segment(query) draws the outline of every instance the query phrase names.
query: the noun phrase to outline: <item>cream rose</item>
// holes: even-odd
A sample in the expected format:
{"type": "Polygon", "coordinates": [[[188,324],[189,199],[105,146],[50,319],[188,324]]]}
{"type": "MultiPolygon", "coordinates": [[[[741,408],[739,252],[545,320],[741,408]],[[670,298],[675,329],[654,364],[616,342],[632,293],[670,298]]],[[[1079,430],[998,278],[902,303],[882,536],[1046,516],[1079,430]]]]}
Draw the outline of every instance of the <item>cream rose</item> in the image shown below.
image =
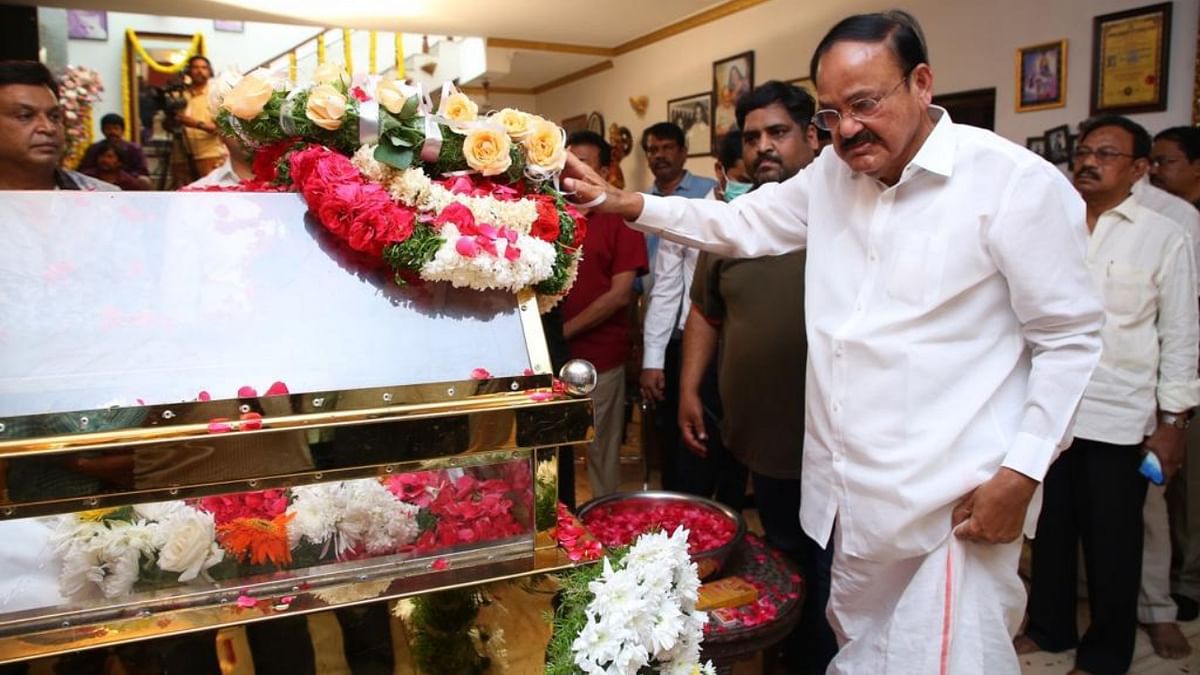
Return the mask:
{"type": "Polygon", "coordinates": [[[562,170],[565,165],[566,159],[565,137],[563,130],[553,123],[543,120],[534,124],[528,136],[523,142],[526,152],[526,159],[528,166],[546,172],[557,172],[562,170]]]}
{"type": "Polygon", "coordinates": [[[453,123],[460,123],[473,121],[478,118],[478,105],[463,93],[457,92],[450,95],[443,100],[439,108],[439,116],[443,117],[453,123]]]}
{"type": "Polygon", "coordinates": [[[269,82],[255,74],[250,74],[241,78],[223,97],[221,107],[242,120],[252,120],[261,113],[274,92],[273,88],[269,82]]]}
{"type": "Polygon", "coordinates": [[[535,121],[539,118],[524,112],[510,108],[505,108],[494,114],[493,119],[504,127],[511,139],[521,141],[530,134],[535,121]]]}
{"type": "Polygon", "coordinates": [[[333,84],[340,83],[344,86],[349,87],[351,80],[350,76],[340,64],[327,62],[318,66],[314,71],[312,77],[313,84],[333,84]]]}
{"type": "Polygon", "coordinates": [[[334,132],[340,128],[347,108],[347,98],[333,86],[329,84],[322,84],[315,87],[310,91],[305,111],[308,119],[321,128],[334,132]]]}
{"type": "Polygon", "coordinates": [[[486,126],[473,129],[467,132],[463,145],[463,153],[467,163],[470,167],[486,176],[500,175],[507,171],[511,164],[511,142],[506,132],[501,127],[486,126]]]}
{"type": "Polygon", "coordinates": [[[164,542],[158,556],[158,566],[165,571],[181,573],[178,581],[185,582],[197,577],[200,572],[220,562],[223,558],[224,552],[215,541],[215,525],[212,515],[191,509],[187,511],[178,512],[160,525],[164,542]]]}
{"type": "Polygon", "coordinates": [[[399,114],[409,99],[417,94],[417,90],[404,84],[396,79],[388,79],[380,82],[375,91],[376,98],[381,106],[393,114],[399,114]]]}

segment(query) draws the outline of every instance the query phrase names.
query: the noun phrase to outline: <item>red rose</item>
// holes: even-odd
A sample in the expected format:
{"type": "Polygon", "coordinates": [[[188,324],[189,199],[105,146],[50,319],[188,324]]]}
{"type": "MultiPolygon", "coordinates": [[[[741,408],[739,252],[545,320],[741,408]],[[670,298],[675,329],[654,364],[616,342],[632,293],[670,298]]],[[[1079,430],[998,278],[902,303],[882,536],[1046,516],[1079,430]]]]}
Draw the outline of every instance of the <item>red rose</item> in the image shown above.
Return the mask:
{"type": "Polygon", "coordinates": [[[264,183],[274,183],[278,177],[278,166],[279,162],[295,143],[295,139],[286,139],[268,145],[257,150],[254,155],[252,165],[255,180],[264,183]]]}
{"type": "Polygon", "coordinates": [[[455,202],[445,207],[433,221],[433,225],[438,228],[445,223],[453,223],[462,235],[473,235],[478,234],[474,216],[470,209],[459,203],[455,202]]]}
{"type": "Polygon", "coordinates": [[[317,161],[322,157],[330,153],[329,149],[313,145],[291,154],[290,159],[291,176],[295,184],[303,190],[317,161]]]}
{"type": "Polygon", "coordinates": [[[573,219],[575,226],[574,238],[571,244],[573,248],[581,247],[586,237],[587,229],[587,220],[585,216],[572,206],[567,204],[567,214],[573,219]]]}
{"type": "Polygon", "coordinates": [[[531,227],[530,235],[547,242],[554,242],[560,234],[560,223],[558,210],[553,200],[549,198],[540,198],[536,200],[537,217],[531,227]]]}

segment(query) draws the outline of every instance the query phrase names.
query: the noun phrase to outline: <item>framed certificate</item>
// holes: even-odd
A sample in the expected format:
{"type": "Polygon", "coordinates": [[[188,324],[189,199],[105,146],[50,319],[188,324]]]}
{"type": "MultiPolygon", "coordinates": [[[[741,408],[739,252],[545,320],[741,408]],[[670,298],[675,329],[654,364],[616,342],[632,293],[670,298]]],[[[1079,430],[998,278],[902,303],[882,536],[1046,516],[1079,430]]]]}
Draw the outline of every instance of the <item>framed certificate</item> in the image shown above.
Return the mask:
{"type": "Polygon", "coordinates": [[[1130,114],[1166,110],[1172,3],[1170,2],[1094,17],[1093,53],[1090,114],[1106,113],[1130,114]]]}

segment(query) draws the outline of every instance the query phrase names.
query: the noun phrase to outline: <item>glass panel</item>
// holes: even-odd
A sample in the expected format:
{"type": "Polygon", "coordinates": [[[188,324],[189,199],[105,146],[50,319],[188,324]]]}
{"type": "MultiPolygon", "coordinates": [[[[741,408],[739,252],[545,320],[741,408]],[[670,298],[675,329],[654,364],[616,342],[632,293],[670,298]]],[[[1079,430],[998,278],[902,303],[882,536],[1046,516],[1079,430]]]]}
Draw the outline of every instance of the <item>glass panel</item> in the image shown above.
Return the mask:
{"type": "Polygon", "coordinates": [[[260,395],[278,381],[295,393],[467,380],[475,368],[486,368],[495,377],[520,376],[531,367],[514,295],[454,289],[442,284],[399,288],[389,272],[336,243],[305,216],[306,206],[298,194],[138,194],[9,192],[0,217],[0,391],[0,417],[193,401],[204,391],[214,399],[237,399],[240,388],[251,387],[260,395]]]}
{"type": "MultiPolygon", "coordinates": [[[[60,516],[21,519],[0,523],[0,536],[11,544],[0,548],[0,635],[154,614],[160,611],[236,602],[252,608],[258,602],[280,603],[301,589],[321,595],[321,589],[347,583],[378,581],[380,594],[398,577],[430,573],[429,588],[438,585],[437,573],[533,553],[534,470],[531,450],[465,456],[430,470],[386,476],[81,512],[60,516]]],[[[330,595],[329,604],[354,600],[330,595]]]]}

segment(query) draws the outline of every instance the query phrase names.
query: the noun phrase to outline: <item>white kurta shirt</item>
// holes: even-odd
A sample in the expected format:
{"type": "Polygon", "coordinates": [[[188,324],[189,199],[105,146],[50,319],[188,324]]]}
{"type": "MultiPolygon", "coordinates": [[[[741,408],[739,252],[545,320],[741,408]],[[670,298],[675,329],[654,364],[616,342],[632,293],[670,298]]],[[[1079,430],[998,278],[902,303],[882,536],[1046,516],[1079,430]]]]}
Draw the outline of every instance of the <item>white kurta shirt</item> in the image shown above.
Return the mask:
{"type": "Polygon", "coordinates": [[[1081,438],[1123,445],[1139,445],[1156,427],[1156,409],[1178,413],[1194,408],[1200,401],[1200,382],[1197,377],[1200,325],[1195,294],[1195,273],[1190,242],[1176,223],[1139,203],[1139,198],[1132,196],[1100,216],[1089,239],[1087,262],[1096,286],[1102,290],[1106,319],[1101,335],[1103,343],[1101,360],[1084,394],[1074,433],[1081,438]]]}
{"type": "MultiPolygon", "coordinates": [[[[809,167],[785,182],[768,184],[728,205],[711,201],[646,197],[638,228],[732,257],[759,257],[807,246],[806,305],[809,350],[801,520],[807,534],[826,543],[836,520],[848,555],[875,560],[897,560],[929,552],[949,535],[952,505],[1004,465],[1040,481],[1069,436],[1069,426],[1100,353],[1101,302],[1085,265],[1087,237],[1084,203],[1059,171],[1030,152],[991,133],[953,123],[943,109],[930,108],[937,125],[893,188],[853,171],[834,153],[821,153],[809,167]]],[[[1039,509],[1032,505],[1025,530],[1032,534],[1039,509]]],[[[790,289],[762,289],[766,293],[786,293],[790,289]]]]}
{"type": "MultiPolygon", "coordinates": [[[[1140,205],[1168,218],[1182,229],[1188,240],[1193,257],[1194,267],[1200,271],[1200,212],[1189,202],[1153,185],[1144,177],[1133,185],[1132,193],[1140,205]]],[[[1200,276],[1197,278],[1197,295],[1200,296],[1200,276]]]]}

